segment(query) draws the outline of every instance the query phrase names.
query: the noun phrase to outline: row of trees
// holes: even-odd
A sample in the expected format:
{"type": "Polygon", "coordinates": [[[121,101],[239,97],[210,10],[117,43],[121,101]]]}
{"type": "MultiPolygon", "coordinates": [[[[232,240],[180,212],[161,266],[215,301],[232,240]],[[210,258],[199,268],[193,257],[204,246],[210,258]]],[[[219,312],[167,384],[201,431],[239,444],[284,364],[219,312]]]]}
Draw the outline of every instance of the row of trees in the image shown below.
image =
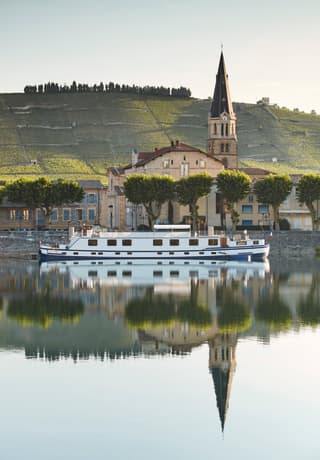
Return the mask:
{"type": "Polygon", "coordinates": [[[139,174],[134,174],[128,177],[124,184],[124,192],[127,199],[132,203],[138,205],[143,204],[147,212],[150,229],[151,229],[161,213],[161,209],[164,203],[172,201],[176,201],[182,205],[189,206],[192,228],[195,232],[197,230],[198,218],[198,199],[209,194],[213,184],[213,178],[208,173],[204,172],[181,178],[180,180],[176,181],[170,176],[139,174]]]}
{"type": "Polygon", "coordinates": [[[60,179],[51,181],[43,177],[41,177],[35,180],[19,179],[13,182],[7,184],[1,189],[0,196],[0,201],[5,197],[12,202],[22,202],[32,209],[41,209],[47,222],[48,222],[52,213],[54,208],[65,204],[69,204],[82,201],[85,195],[83,188],[77,183],[60,179]]]}
{"type": "Polygon", "coordinates": [[[144,86],[119,84],[112,82],[95,84],[91,86],[85,83],[78,83],[75,81],[70,85],[60,85],[54,82],[49,82],[44,84],[34,85],[27,85],[24,89],[24,93],[29,94],[46,94],[69,93],[125,93],[141,95],[163,96],[187,98],[191,97],[191,93],[190,89],[182,86],[178,88],[173,88],[161,86],[144,86]]]}
{"type": "MultiPolygon", "coordinates": [[[[198,223],[198,202],[200,198],[209,194],[213,184],[213,178],[206,172],[189,176],[176,181],[172,177],[155,175],[151,176],[144,174],[135,174],[127,178],[124,184],[124,192],[128,200],[134,204],[143,204],[146,210],[151,228],[160,215],[162,206],[166,202],[176,200],[180,205],[189,206],[192,228],[196,232],[198,223]]],[[[240,216],[236,209],[237,203],[245,198],[248,194],[253,192],[261,204],[270,205],[272,209],[276,231],[280,228],[279,223],[280,219],[279,210],[280,206],[290,194],[293,185],[289,176],[285,174],[279,175],[272,174],[262,179],[258,180],[252,185],[250,177],[242,171],[225,170],[217,175],[217,190],[222,196],[225,211],[230,213],[233,231],[235,231],[240,220],[240,216]]],[[[320,198],[320,175],[310,174],[304,174],[298,182],[297,197],[300,205],[306,205],[310,212],[313,230],[319,230],[320,221],[317,208],[317,203],[320,198]]]]}

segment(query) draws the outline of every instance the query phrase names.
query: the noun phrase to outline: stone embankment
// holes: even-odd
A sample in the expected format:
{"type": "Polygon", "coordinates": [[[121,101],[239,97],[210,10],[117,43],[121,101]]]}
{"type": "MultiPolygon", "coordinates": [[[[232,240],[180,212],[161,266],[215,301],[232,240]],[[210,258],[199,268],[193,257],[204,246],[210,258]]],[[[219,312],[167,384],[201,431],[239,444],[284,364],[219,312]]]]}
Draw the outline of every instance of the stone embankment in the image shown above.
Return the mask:
{"type": "Polygon", "coordinates": [[[62,232],[42,232],[20,231],[13,232],[0,232],[0,257],[3,258],[28,259],[34,259],[38,258],[39,245],[40,241],[53,242],[61,242],[66,238],[66,234],[62,232]]]}
{"type": "MultiPolygon", "coordinates": [[[[249,235],[256,238],[264,237],[271,247],[271,256],[277,256],[282,255],[286,257],[298,257],[303,255],[312,256],[316,254],[317,247],[320,247],[320,232],[300,231],[273,232],[272,235],[268,232],[262,233],[248,231],[249,235]]],[[[0,257],[5,258],[11,258],[33,259],[38,257],[39,241],[54,242],[61,242],[66,239],[66,234],[62,232],[33,232],[21,231],[19,232],[1,232],[0,237],[0,257]]]]}

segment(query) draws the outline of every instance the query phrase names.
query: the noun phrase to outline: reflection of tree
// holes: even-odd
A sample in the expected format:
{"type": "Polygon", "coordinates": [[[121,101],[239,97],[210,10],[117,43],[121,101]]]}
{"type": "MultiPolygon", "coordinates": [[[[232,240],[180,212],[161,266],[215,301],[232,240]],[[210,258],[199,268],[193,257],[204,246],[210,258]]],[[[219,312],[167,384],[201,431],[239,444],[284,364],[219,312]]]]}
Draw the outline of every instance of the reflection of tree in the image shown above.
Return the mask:
{"type": "Polygon", "coordinates": [[[280,297],[279,292],[279,288],[281,284],[286,284],[289,277],[289,273],[274,273],[273,280],[273,290],[260,298],[255,310],[256,318],[268,324],[271,329],[278,330],[286,329],[291,326],[292,314],[289,307],[280,297]]]}
{"type": "Polygon", "coordinates": [[[249,328],[251,323],[250,311],[247,305],[236,300],[234,291],[229,288],[223,288],[221,302],[218,315],[218,322],[219,328],[221,332],[239,332],[245,330],[249,328]]]}
{"type": "Polygon", "coordinates": [[[175,315],[174,300],[172,296],[165,297],[160,295],[155,295],[152,288],[148,288],[146,294],[143,298],[135,298],[129,301],[126,307],[125,316],[130,325],[137,327],[145,327],[157,324],[166,324],[170,322],[174,319],[175,315]]]}
{"type": "Polygon", "coordinates": [[[23,300],[11,300],[8,306],[7,314],[9,318],[14,319],[25,325],[39,325],[43,327],[46,327],[55,319],[68,322],[73,322],[84,312],[84,306],[81,300],[75,300],[52,297],[47,294],[38,295],[29,293],[25,296],[23,300]]]}
{"type": "Polygon", "coordinates": [[[309,292],[305,299],[301,300],[298,309],[298,314],[302,323],[308,325],[316,325],[320,323],[320,299],[318,285],[319,287],[319,274],[313,273],[312,281],[309,292]]]}
{"type": "Polygon", "coordinates": [[[271,328],[279,330],[288,328],[291,324],[292,316],[289,306],[283,301],[279,297],[278,293],[274,293],[267,297],[262,298],[257,304],[255,313],[258,320],[266,322],[271,328]]]}
{"type": "Polygon", "coordinates": [[[143,299],[133,299],[129,301],[126,307],[125,314],[126,319],[133,327],[146,328],[158,325],[167,325],[173,321],[178,321],[195,325],[203,326],[210,325],[212,321],[211,313],[208,311],[207,305],[198,303],[198,285],[193,280],[191,283],[191,293],[189,298],[184,300],[177,300],[177,298],[170,294],[167,296],[154,294],[152,287],[148,289],[143,299]]]}

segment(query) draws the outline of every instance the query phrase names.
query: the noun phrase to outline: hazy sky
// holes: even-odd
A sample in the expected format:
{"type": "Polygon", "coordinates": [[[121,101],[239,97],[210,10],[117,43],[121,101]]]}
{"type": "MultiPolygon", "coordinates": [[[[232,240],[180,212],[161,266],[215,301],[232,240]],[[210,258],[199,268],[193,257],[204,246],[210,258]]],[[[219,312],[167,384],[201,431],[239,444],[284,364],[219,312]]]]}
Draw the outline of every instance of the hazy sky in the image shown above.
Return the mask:
{"type": "Polygon", "coordinates": [[[263,96],[268,96],[272,102],[291,108],[297,107],[307,111],[314,109],[320,114],[320,61],[319,56],[320,34],[320,0],[226,0],[120,0],[0,0],[0,38],[1,54],[0,77],[0,92],[21,92],[26,84],[36,84],[50,81],[71,84],[73,80],[90,83],[113,82],[143,85],[185,86],[190,88],[194,97],[205,98],[212,95],[222,42],[230,83],[232,100],[242,102],[255,102],[263,96]]]}

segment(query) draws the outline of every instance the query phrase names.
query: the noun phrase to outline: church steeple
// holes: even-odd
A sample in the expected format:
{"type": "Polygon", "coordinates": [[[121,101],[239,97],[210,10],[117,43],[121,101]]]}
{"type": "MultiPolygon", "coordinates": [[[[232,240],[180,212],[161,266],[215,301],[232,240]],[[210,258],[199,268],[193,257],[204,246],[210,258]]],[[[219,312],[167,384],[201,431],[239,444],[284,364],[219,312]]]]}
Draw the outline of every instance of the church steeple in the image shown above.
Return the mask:
{"type": "Polygon", "coordinates": [[[226,69],[223,52],[221,52],[220,58],[212,102],[209,114],[208,123],[208,148],[209,152],[213,157],[222,161],[227,168],[238,168],[238,144],[236,132],[236,116],[233,110],[229,87],[228,76],[226,69]]]}
{"type": "Polygon", "coordinates": [[[234,116],[234,114],[231,99],[227,73],[224,58],[223,52],[221,51],[220,59],[219,64],[218,71],[216,77],[216,82],[214,91],[213,100],[211,105],[210,116],[213,117],[219,117],[223,113],[225,113],[234,116]]]}

